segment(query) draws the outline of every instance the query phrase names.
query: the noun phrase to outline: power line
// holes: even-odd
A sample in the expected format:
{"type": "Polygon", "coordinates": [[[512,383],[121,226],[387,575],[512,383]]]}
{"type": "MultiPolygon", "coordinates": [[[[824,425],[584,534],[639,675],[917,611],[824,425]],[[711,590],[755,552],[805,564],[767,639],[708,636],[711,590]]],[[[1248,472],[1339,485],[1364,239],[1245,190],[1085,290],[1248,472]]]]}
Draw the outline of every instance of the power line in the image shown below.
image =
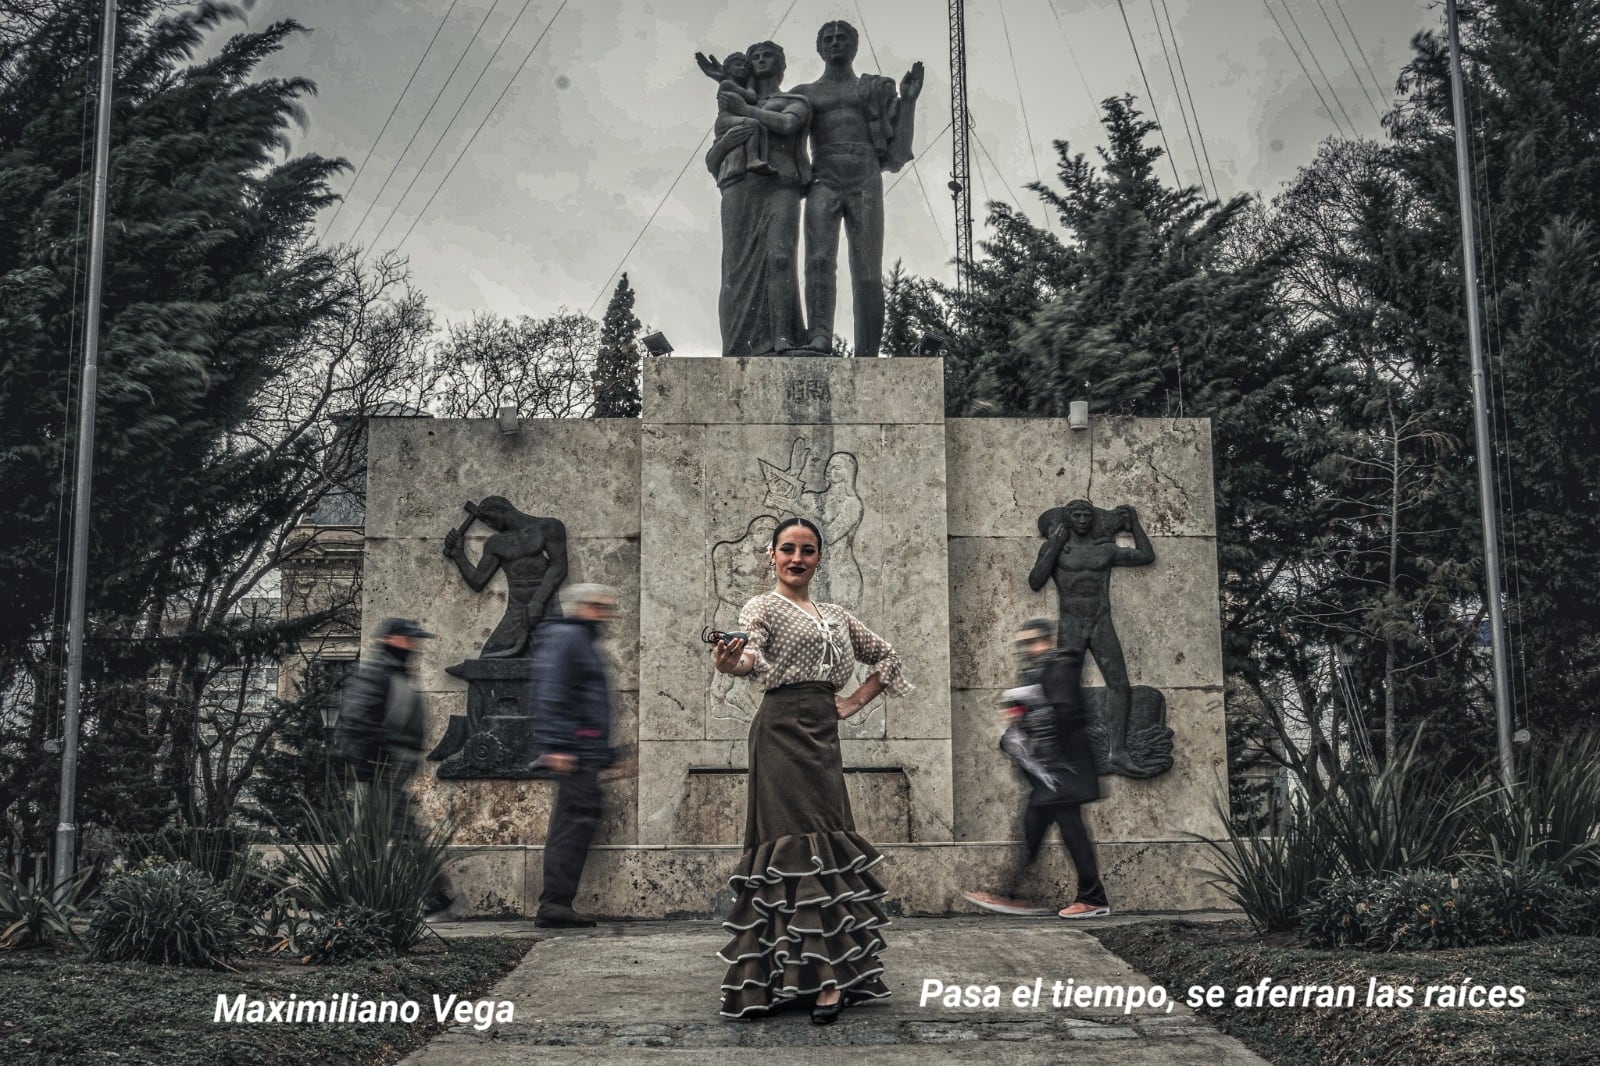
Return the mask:
{"type": "MultiPolygon", "coordinates": [[[[1027,111],[1026,100],[1020,81],[1020,76],[1006,18],[1003,0],[996,0],[1000,12],[1004,37],[1018,97],[1026,137],[1035,175],[1036,182],[1042,185],[1043,181],[1037,158],[1035,146],[1027,111]]],[[[1053,220],[1047,205],[1041,203],[1041,209],[1048,229],[1054,230],[1053,220]]]]}
{"type": "MultiPolygon", "coordinates": [[[[599,293],[590,306],[587,313],[592,315],[594,309],[609,290],[612,280],[621,272],[632,252],[638,245],[690,166],[698,156],[711,134],[709,129],[691,152],[686,161],[645,223],[602,286],[599,293]]],[[[799,0],[792,0],[788,8],[768,36],[774,38],[785,23],[799,0]]]]}
{"type": "Polygon", "coordinates": [[[460,103],[430,149],[405,189],[397,199],[372,241],[373,246],[378,245],[384,232],[425,170],[444,139],[452,129],[479,85],[493,65],[503,47],[531,4],[532,0],[524,0],[523,4],[492,52],[488,60],[463,97],[460,103]]]}
{"type": "MultiPolygon", "coordinates": [[[[931,149],[945,133],[953,127],[953,122],[949,122],[925,144],[924,151],[931,149]]],[[[909,176],[911,172],[902,172],[885,190],[886,197],[904,180],[909,176]]],[[[912,163],[913,170],[915,169],[916,159],[912,163]]]]}
{"type": "Polygon", "coordinates": [[[990,167],[1005,188],[1015,204],[1021,209],[1021,200],[1010,186],[1003,172],[995,162],[977,132],[975,123],[972,124],[971,130],[973,138],[978,144],[980,151],[989,162],[990,167]]]}
{"type": "Polygon", "coordinates": [[[539,46],[548,34],[556,19],[568,4],[569,0],[561,0],[561,2],[506,83],[504,87],[449,167],[445,174],[416,215],[400,241],[396,244],[396,249],[402,246],[431,206],[437,196],[499,106],[539,46]]]}
{"type": "Polygon", "coordinates": [[[436,28],[427,46],[418,60],[378,133],[366,153],[337,207],[324,230],[325,235],[331,232],[349,196],[353,192],[374,152],[388,128],[406,94],[413,83],[459,1],[453,0],[436,28]]]}
{"type": "Polygon", "coordinates": [[[1334,0],[1335,5],[1339,12],[1349,34],[1375,87],[1378,91],[1379,98],[1387,100],[1393,91],[1384,87],[1372,67],[1360,42],[1359,38],[1352,27],[1344,10],[1342,0],[1334,0]]]}
{"type": "Polygon", "coordinates": [[[424,114],[420,120],[350,235],[351,241],[355,239],[392,179],[446,90],[453,80],[462,63],[477,40],[487,22],[502,1],[495,0],[478,25],[424,114]]]}
{"type": "Polygon", "coordinates": [[[704,135],[694,151],[686,161],[662,198],[650,215],[646,222],[623,255],[618,265],[607,278],[601,289],[600,293],[588,308],[587,314],[591,315],[601,299],[610,287],[612,279],[616,277],[655,219],[690,166],[694,162],[712,132],[708,130],[704,135]]]}
{"type": "Polygon", "coordinates": [[[1353,137],[1358,136],[1354,122],[1342,103],[1332,82],[1326,73],[1315,51],[1304,34],[1287,0],[1279,0],[1317,69],[1321,75],[1341,113],[1344,117],[1353,137]]]}
{"type": "Polygon", "coordinates": [[[1329,15],[1323,0],[1316,0],[1318,8],[1328,25],[1333,36],[1357,81],[1359,87],[1377,119],[1381,122],[1382,116],[1378,107],[1371,95],[1366,84],[1344,44],[1343,40],[1329,15]]]}
{"type": "Polygon", "coordinates": [[[1201,165],[1194,134],[1190,126],[1188,114],[1184,106],[1184,102],[1160,17],[1155,8],[1155,0],[1149,0],[1153,20],[1155,24],[1163,55],[1180,109],[1180,117],[1183,123],[1201,188],[1208,198],[1214,198],[1207,187],[1205,173],[1201,165]]]}
{"type": "Polygon", "coordinates": [[[1048,7],[1060,32],[1070,60],[1089,99],[1091,112],[1097,124],[1101,117],[1101,105],[1089,85],[1072,47],[1070,39],[1053,0],[1045,0],[1048,7]]]}
{"type": "Polygon", "coordinates": [[[1183,184],[1178,174],[1173,156],[1165,134],[1164,125],[1161,121],[1130,23],[1123,0],[1117,0],[1118,6],[1145,90],[1148,103],[1173,174],[1175,188],[1181,188],[1183,184]]]}
{"type": "Polygon", "coordinates": [[[1173,43],[1173,51],[1177,58],[1179,73],[1182,79],[1185,93],[1188,97],[1189,107],[1194,118],[1195,128],[1200,141],[1201,152],[1205,159],[1206,170],[1210,178],[1214,196],[1220,199],[1222,194],[1213,171],[1202,127],[1193,98],[1175,31],[1172,25],[1167,0],[1161,0],[1163,12],[1166,18],[1168,31],[1173,43]]]}
{"type": "Polygon", "coordinates": [[[1328,113],[1338,132],[1343,133],[1331,108],[1323,96],[1320,88],[1312,77],[1298,50],[1288,36],[1276,14],[1272,9],[1268,0],[1262,0],[1264,6],[1277,27],[1281,36],[1295,57],[1307,80],[1313,89],[1324,109],[1328,113]]]}
{"type": "MultiPolygon", "coordinates": [[[[861,25],[861,34],[866,39],[873,62],[880,74],[882,73],[882,65],[877,54],[871,35],[859,3],[855,2],[855,8],[858,20],[861,25]]],[[[921,174],[914,158],[911,162],[911,171],[916,180],[929,213],[933,217],[936,228],[938,227],[938,220],[921,174]]],[[[941,242],[943,239],[943,232],[940,228],[941,242]]]]}

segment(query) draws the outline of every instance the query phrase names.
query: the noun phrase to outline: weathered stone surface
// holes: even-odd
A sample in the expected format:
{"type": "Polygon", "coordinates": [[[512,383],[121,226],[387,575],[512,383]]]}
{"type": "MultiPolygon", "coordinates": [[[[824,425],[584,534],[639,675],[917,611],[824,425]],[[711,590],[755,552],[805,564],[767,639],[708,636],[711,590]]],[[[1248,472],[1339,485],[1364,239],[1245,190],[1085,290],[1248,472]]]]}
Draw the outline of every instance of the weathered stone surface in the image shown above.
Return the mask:
{"type": "Polygon", "coordinates": [[[943,364],[937,360],[847,360],[823,358],[770,358],[646,360],[643,369],[644,418],[647,423],[674,424],[738,423],[751,424],[853,424],[943,423],[943,364]]]}
{"type": "Polygon", "coordinates": [[[526,864],[524,850],[519,847],[486,847],[472,848],[456,847],[451,850],[446,872],[459,892],[464,894],[468,913],[478,916],[507,917],[521,914],[526,893],[526,864]]]}
{"type": "Polygon", "coordinates": [[[947,426],[951,537],[1039,537],[1036,521],[1041,512],[1075,498],[1088,498],[1103,508],[1133,503],[1150,537],[1213,536],[1215,532],[1209,425],[1205,420],[1163,420],[1095,417],[1086,431],[1072,431],[1064,419],[949,419],[947,426]]]}
{"type": "MultiPolygon", "coordinates": [[[[598,845],[590,854],[575,905],[579,911],[609,918],[653,919],[721,915],[729,902],[726,880],[740,859],[740,847],[675,844],[671,846],[598,845]]],[[[892,914],[929,915],[975,912],[961,896],[962,891],[993,887],[994,878],[1014,861],[1022,845],[1011,843],[884,843],[878,845],[886,858],[874,871],[889,891],[885,903],[892,914]]],[[[1175,841],[1098,844],[1101,871],[1114,907],[1119,911],[1190,911],[1228,909],[1231,905],[1206,881],[1214,875],[1214,865],[1205,844],[1175,841]]],[[[1045,900],[1071,901],[1074,881],[1072,865],[1059,842],[1046,843],[1023,889],[1045,900]]],[[[542,878],[542,847],[525,847],[527,898],[523,914],[534,914],[542,878]]]]}
{"type": "MultiPolygon", "coordinates": [[[[1210,538],[1152,538],[1157,560],[1147,567],[1117,567],[1110,580],[1111,613],[1124,651],[1131,684],[1150,685],[1161,689],[1216,686],[1222,683],[1215,544],[1210,538]]],[[[1043,541],[1036,538],[952,538],[950,545],[951,585],[951,683],[957,688],[1004,688],[1010,685],[1017,669],[1011,643],[1017,624],[1030,617],[1059,618],[1055,591],[1049,583],[1038,594],[1029,591],[1026,579],[1043,541]]],[[[1085,685],[1104,684],[1090,654],[1086,658],[1085,685]]]]}
{"type": "Polygon", "coordinates": [[[1152,537],[1214,537],[1216,530],[1212,467],[1213,458],[1209,420],[1199,419],[1137,419],[1125,418],[1091,418],[1090,438],[1092,451],[1089,493],[1105,507],[1133,501],[1138,508],[1141,522],[1152,537]]]}
{"type": "MultiPolygon", "coordinates": [[[[1168,725],[1174,730],[1174,765],[1169,772],[1153,779],[1136,780],[1114,775],[1101,776],[1102,800],[1085,808],[1087,822],[1096,841],[1186,840],[1189,834],[1215,838],[1224,830],[1215,803],[1226,800],[1226,754],[1220,689],[1166,689],[1168,725]]],[[[998,714],[1000,688],[956,692],[954,711],[953,763],[956,795],[962,798],[956,808],[956,838],[965,841],[1021,840],[1020,811],[1027,788],[997,745],[1002,726],[998,714]]]]}
{"type": "MultiPolygon", "coordinates": [[[[423,643],[416,666],[417,684],[425,691],[465,691],[465,682],[444,672],[446,668],[474,656],[505,612],[504,580],[497,576],[482,594],[473,594],[461,581],[453,565],[439,554],[439,540],[420,537],[369,538],[363,597],[363,624],[369,644],[375,627],[387,616],[412,617],[439,636],[423,643]]],[[[621,610],[603,642],[620,688],[638,688],[637,652],[639,629],[638,599],[639,595],[638,542],[616,537],[577,537],[569,539],[570,583],[597,582],[616,587],[621,610]]]]}
{"type": "MultiPolygon", "coordinates": [[[[736,771],[690,771],[685,786],[685,798],[679,808],[673,839],[689,845],[736,845],[742,842],[747,801],[747,774],[736,771]]],[[[909,781],[902,770],[846,770],[845,779],[857,830],[873,842],[910,840],[912,831],[909,781]]]]}
{"type": "MultiPolygon", "coordinates": [[[[706,450],[704,426],[662,426],[646,423],[641,430],[643,482],[640,491],[643,511],[650,517],[641,525],[640,558],[653,561],[648,580],[642,584],[640,606],[641,739],[649,740],[698,740],[706,737],[706,677],[712,672],[708,647],[698,639],[702,626],[719,621],[704,616],[709,584],[705,520],[706,450]]],[[[719,465],[731,460],[721,455],[719,465]]]]}
{"type": "Polygon", "coordinates": [[[518,434],[502,434],[495,419],[446,420],[377,418],[369,421],[366,531],[373,537],[428,535],[439,538],[463,520],[462,503],[500,494],[529,514],[560,518],[572,536],[606,535],[627,538],[638,536],[639,421],[627,419],[525,419],[518,434]]]}

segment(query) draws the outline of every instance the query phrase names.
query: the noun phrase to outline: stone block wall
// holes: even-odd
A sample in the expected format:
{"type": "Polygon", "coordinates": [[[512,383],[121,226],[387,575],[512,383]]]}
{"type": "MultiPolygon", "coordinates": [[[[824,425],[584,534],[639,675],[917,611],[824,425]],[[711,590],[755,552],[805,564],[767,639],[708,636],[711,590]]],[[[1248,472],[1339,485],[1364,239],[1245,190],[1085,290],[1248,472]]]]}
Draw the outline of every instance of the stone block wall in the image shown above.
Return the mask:
{"type": "MultiPolygon", "coordinates": [[[[896,645],[917,688],[912,696],[881,698],[845,726],[845,766],[859,823],[905,867],[907,912],[959,908],[959,892],[1016,838],[1020,787],[997,745],[999,692],[1013,684],[1012,632],[1022,618],[1057,615],[1054,588],[1032,593],[1026,579],[1040,549],[1039,513],[1081,496],[1104,508],[1133,504],[1155,548],[1155,563],[1113,572],[1110,600],[1133,684],[1161,688],[1175,737],[1173,770],[1148,782],[1111,777],[1089,820],[1113,869],[1140,881],[1118,898],[1214,905],[1189,835],[1218,836],[1227,789],[1209,423],[1198,420],[1093,419],[1087,431],[1072,431],[1063,420],[945,419],[939,360],[667,359],[646,361],[642,419],[530,421],[506,435],[494,420],[373,419],[370,428],[362,621],[367,640],[387,615],[413,616],[441,636],[423,647],[417,677],[432,706],[430,744],[465,707],[466,685],[444,668],[476,654],[506,607],[503,577],[475,595],[441,553],[444,535],[464,520],[463,503],[501,494],[526,513],[561,519],[568,531],[569,582],[599,581],[618,588],[622,612],[605,644],[619,692],[615,739],[638,756],[612,783],[595,866],[583,890],[598,913],[635,913],[652,898],[678,901],[662,911],[703,912],[721,885],[661,887],[721,862],[742,831],[746,733],[760,693],[712,671],[701,627],[732,628],[744,599],[771,586],[763,517],[802,513],[821,523],[830,540],[816,594],[844,605],[896,645]]],[[[543,781],[437,780],[430,763],[417,784],[425,818],[455,813],[462,874],[480,913],[503,913],[533,898],[553,785],[543,781]]],[[[466,541],[476,559],[488,531],[475,524],[466,541]]],[[[1040,875],[1057,887],[1063,868],[1054,858],[1040,875]]]]}

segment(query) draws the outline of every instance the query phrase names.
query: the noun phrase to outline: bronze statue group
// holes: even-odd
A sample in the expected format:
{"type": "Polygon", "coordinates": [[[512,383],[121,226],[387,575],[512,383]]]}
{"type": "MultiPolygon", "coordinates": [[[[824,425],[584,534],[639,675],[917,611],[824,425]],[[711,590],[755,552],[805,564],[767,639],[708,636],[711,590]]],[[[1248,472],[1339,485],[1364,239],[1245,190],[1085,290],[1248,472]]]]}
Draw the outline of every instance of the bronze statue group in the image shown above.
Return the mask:
{"type": "Polygon", "coordinates": [[[897,171],[912,159],[915,104],[924,83],[920,61],[897,84],[888,77],[855,74],[853,66],[859,43],[855,28],[836,20],[820,28],[816,46],[825,68],[815,81],[784,90],[785,51],[773,41],[761,41],[722,59],[696,54],[701,69],[718,84],[714,140],[705,160],[720,189],[722,248],[719,314],[724,356],[831,354],[833,350],[840,229],[844,231],[851,274],[856,357],[877,357],[883,329],[884,170],[897,171]],[[802,199],[805,267],[803,305],[798,270],[802,199]]]}

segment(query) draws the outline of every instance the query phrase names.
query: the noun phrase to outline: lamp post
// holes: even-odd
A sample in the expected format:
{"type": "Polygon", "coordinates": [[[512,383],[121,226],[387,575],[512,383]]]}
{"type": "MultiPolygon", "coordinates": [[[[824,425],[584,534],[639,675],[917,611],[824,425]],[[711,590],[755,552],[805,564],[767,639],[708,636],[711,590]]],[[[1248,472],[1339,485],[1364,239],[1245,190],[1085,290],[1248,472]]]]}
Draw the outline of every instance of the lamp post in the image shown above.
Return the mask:
{"type": "Polygon", "coordinates": [[[87,555],[89,535],[97,369],[105,239],[111,111],[115,54],[116,0],[103,0],[99,93],[95,142],[89,262],[86,301],[84,355],[80,395],[68,610],[68,655],[64,705],[63,742],[58,824],[55,839],[54,889],[60,901],[75,872],[75,799],[80,723],[85,619],[87,555]]]}

